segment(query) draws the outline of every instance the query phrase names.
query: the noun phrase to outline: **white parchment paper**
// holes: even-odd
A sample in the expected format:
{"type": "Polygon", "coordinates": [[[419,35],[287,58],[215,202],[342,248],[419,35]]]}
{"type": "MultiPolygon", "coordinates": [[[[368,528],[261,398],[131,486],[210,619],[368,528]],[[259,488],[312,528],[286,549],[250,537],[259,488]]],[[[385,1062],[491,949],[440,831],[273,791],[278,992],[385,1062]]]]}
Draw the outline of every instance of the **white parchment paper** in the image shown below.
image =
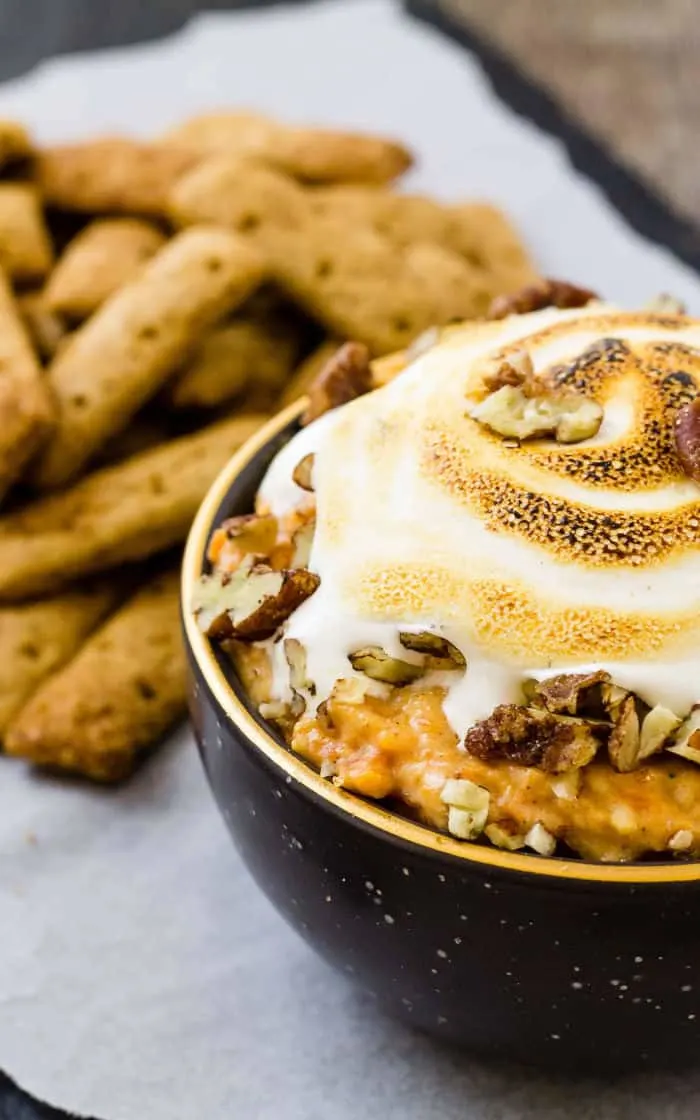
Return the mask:
{"type": "MultiPolygon", "coordinates": [[[[611,1085],[563,1082],[531,1073],[490,1069],[374,1015],[371,1004],[319,961],[284,925],[252,884],[233,850],[204,782],[189,732],[183,729],[125,790],[116,793],[44,780],[6,759],[0,767],[0,1066],[41,1099],[101,1120],[351,1120],[458,1120],[593,1120],[690,1120],[698,1115],[700,1078],[649,1078],[611,1085]]],[[[47,141],[121,129],[148,135],[197,110],[230,104],[268,110],[292,119],[370,128],[404,136],[422,155],[410,184],[446,197],[483,196],[504,204],[524,229],[544,270],[591,285],[621,303],[639,304],[660,290],[671,291],[700,312],[700,283],[692,272],[632,232],[592,185],[573,172],[560,146],[496,101],[473,58],[403,14],[387,0],[334,0],[324,5],[205,16],[162,43],[57,60],[0,89],[0,114],[22,117],[47,141]]]]}

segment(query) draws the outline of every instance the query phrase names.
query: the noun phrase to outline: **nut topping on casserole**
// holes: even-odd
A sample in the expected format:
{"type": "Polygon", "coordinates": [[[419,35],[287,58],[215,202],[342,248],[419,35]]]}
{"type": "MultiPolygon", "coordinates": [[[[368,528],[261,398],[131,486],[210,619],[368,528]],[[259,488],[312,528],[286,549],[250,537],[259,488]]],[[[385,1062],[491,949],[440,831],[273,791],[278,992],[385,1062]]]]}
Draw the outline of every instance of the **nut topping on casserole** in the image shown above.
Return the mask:
{"type": "Polygon", "coordinates": [[[274,459],[259,492],[256,515],[227,521],[211,538],[211,574],[203,578],[195,606],[202,629],[227,647],[262,716],[276,722],[291,747],[337,785],[371,798],[391,798],[413,816],[466,842],[489,843],[501,849],[617,862],[652,855],[696,859],[700,854],[700,472],[696,473],[695,427],[700,388],[700,322],[663,311],[625,313],[591,301],[592,293],[551,284],[515,300],[507,318],[442,330],[431,346],[406,355],[376,391],[366,353],[345,346],[312,392],[307,424],[274,459]]]}

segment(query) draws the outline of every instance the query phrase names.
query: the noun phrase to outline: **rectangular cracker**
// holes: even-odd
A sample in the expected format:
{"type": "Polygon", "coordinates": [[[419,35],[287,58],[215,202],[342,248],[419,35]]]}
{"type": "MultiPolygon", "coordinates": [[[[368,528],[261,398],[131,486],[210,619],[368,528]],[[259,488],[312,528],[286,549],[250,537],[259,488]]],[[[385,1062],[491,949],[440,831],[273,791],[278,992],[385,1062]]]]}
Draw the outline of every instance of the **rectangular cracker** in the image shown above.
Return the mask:
{"type": "Polygon", "coordinates": [[[46,148],[36,153],[35,174],[39,188],[47,204],[61,209],[98,214],[123,214],[160,217],[164,212],[165,199],[176,180],[202,157],[196,153],[161,144],[150,144],[118,136],[101,138],[77,144],[46,148]]]}
{"type": "Polygon", "coordinates": [[[375,135],[327,129],[289,126],[260,115],[242,112],[220,111],[191,118],[169,132],[165,138],[168,143],[200,151],[252,156],[306,183],[352,182],[373,183],[388,183],[404,173],[413,163],[412,154],[399,141],[375,135]]]}
{"type": "Polygon", "coordinates": [[[507,294],[535,281],[539,277],[521,238],[504,213],[494,206],[480,203],[445,205],[425,196],[394,194],[386,190],[359,186],[341,186],[314,190],[309,195],[313,212],[319,216],[347,223],[368,225],[400,247],[423,241],[432,241],[463,256],[471,265],[481,269],[490,286],[492,298],[500,294],[507,294]]]}
{"type": "Polygon", "coordinates": [[[53,592],[85,574],[102,570],[151,555],[183,541],[198,507],[213,480],[237,448],[257,430],[267,417],[253,414],[235,417],[98,471],[63,492],[37,500],[0,520],[0,601],[13,601],[35,595],[53,592]]]}
{"type": "Polygon", "coordinates": [[[0,664],[0,738],[4,735],[11,720],[42,682],[74,656],[88,636],[118,601],[120,591],[113,580],[77,590],[72,590],[55,597],[0,609],[0,646],[2,653],[0,664]]]}
{"type": "Polygon", "coordinates": [[[26,128],[18,122],[10,119],[0,119],[0,168],[4,168],[8,165],[25,159],[31,156],[33,152],[33,144],[26,128]]]}
{"type": "Polygon", "coordinates": [[[152,223],[137,218],[115,218],[94,220],[71,241],[58,261],[46,287],[46,298],[49,308],[73,321],[79,321],[88,317],[110,296],[125,284],[135,278],[144,264],[165,244],[166,238],[152,223]]]}
{"type": "Polygon", "coordinates": [[[20,475],[28,462],[48,436],[54,420],[54,408],[40,367],[7,280],[0,268],[0,498],[20,475]]]}
{"type": "Polygon", "coordinates": [[[65,321],[48,307],[44,289],[25,292],[15,298],[22,320],[39,359],[45,363],[51,360],[69,335],[65,321]]]}
{"type": "Polygon", "coordinates": [[[126,778],[133,770],[140,753],[156,744],[186,713],[185,657],[180,629],[178,571],[172,571],[154,579],[132,597],[86,642],[75,658],[43,684],[11,723],[5,738],[6,752],[37,764],[80,774],[96,781],[113,782],[126,778]]]}
{"type": "Polygon", "coordinates": [[[53,250],[37,192],[34,186],[25,183],[3,182],[0,186],[0,262],[14,283],[42,281],[48,273],[53,263],[53,250]]]}
{"type": "Polygon", "coordinates": [[[32,479],[42,488],[60,487],[75,477],[111,435],[123,429],[134,414],[155,393],[214,323],[241,304],[262,281],[264,268],[260,255],[240,238],[224,229],[202,228],[184,231],[170,242],[146,264],[134,281],[118,290],[72,337],[48,369],[48,383],[59,405],[57,429],[36,464],[32,479]]]}
{"type": "Polygon", "coordinates": [[[257,239],[280,228],[297,229],[309,219],[310,207],[308,194],[292,178],[258,163],[228,155],[219,155],[208,159],[180,179],[171,191],[168,200],[168,215],[176,226],[181,227],[204,223],[216,224],[257,239]]]}
{"type": "Polygon", "coordinates": [[[326,219],[316,219],[298,231],[279,231],[265,243],[273,273],[281,288],[313,318],[322,323],[331,335],[364,342],[375,357],[403,348],[427,328],[457,319],[468,319],[484,314],[492,295],[482,273],[456,254],[434,243],[420,242],[401,248],[368,227],[352,227],[326,219]]]}
{"type": "Polygon", "coordinates": [[[183,372],[166,389],[168,402],[176,409],[212,408],[244,395],[247,402],[255,401],[255,407],[271,407],[281,388],[288,380],[296,364],[303,343],[304,323],[287,308],[279,304],[258,308],[251,306],[241,309],[240,313],[208,334],[183,372]]]}

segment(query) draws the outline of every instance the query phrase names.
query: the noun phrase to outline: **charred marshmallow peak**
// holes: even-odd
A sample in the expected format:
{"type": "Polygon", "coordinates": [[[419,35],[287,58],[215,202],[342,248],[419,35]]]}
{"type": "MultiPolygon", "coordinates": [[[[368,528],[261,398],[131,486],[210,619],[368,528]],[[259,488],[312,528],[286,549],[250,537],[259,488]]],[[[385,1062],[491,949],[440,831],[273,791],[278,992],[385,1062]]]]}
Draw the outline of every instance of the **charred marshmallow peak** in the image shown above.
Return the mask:
{"type": "Polygon", "coordinates": [[[306,647],[308,673],[319,701],[328,696],[336,679],[354,675],[347,655],[371,646],[410,663],[418,657],[399,643],[399,632],[430,630],[444,637],[467,659],[466,671],[439,674],[446,691],[445,711],[458,735],[501,704],[519,701],[522,680],[599,667],[647,701],[683,715],[700,699],[700,486],[685,473],[675,444],[678,411],[700,392],[700,320],[649,311],[627,313],[599,303],[572,310],[551,309],[451,330],[438,344],[411,363],[393,382],[310,425],[278,455],[261,487],[261,501],[279,514],[309,498],[289,480],[298,461],[313,452],[317,516],[309,567],[320,576],[320,588],[288,621],[285,632],[306,647]],[[484,376],[514,357],[516,367],[537,378],[537,394],[563,394],[591,402],[602,410],[602,420],[593,436],[570,444],[555,437],[508,439],[472,415],[495,385],[484,376]]]}

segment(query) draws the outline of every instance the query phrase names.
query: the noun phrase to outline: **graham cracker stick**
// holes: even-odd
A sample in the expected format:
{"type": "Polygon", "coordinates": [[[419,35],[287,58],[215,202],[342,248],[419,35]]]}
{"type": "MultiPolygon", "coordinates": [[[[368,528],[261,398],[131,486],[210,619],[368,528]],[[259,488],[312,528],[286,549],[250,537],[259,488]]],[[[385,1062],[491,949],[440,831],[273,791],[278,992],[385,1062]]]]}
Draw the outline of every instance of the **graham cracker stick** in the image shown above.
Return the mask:
{"type": "Polygon", "coordinates": [[[73,321],[77,321],[87,318],[110,296],[126,283],[134,279],[142,267],[165,243],[166,237],[151,223],[135,218],[115,218],[94,220],[71,241],[58,261],[46,286],[46,298],[49,308],[73,321]]]}
{"type": "Polygon", "coordinates": [[[266,416],[252,414],[235,417],[136,456],[114,466],[96,471],[68,490],[38,500],[0,520],[0,601],[14,601],[38,594],[51,593],[87,573],[104,570],[161,551],[184,540],[197,509],[209,486],[236,449],[263,424],[266,416]]]}
{"type": "Polygon", "coordinates": [[[153,580],[131,598],[86,642],[71,662],[44,683],[11,723],[5,738],[5,752],[40,764],[80,774],[97,781],[110,782],[122,780],[132,772],[140,752],[156,744],[186,713],[185,660],[180,630],[178,571],[172,571],[153,580]]]}
{"type": "Polygon", "coordinates": [[[15,298],[22,320],[36,352],[40,360],[45,363],[52,359],[69,334],[64,320],[47,306],[44,288],[25,292],[15,298]]]}
{"type": "Polygon", "coordinates": [[[397,141],[376,135],[328,129],[289,126],[257,114],[241,112],[220,111],[192,118],[169,132],[165,138],[166,142],[202,152],[224,152],[235,155],[250,155],[306,183],[348,182],[386,183],[400,176],[414,162],[411,153],[397,141]]]}
{"type": "Polygon", "coordinates": [[[275,306],[244,308],[230,320],[215,328],[205,337],[182,374],[166,387],[169,403],[178,410],[193,407],[212,408],[245,394],[246,399],[255,399],[261,407],[272,405],[278,393],[291,374],[301,350],[304,324],[286,308],[279,305],[275,306]]]}
{"type": "Polygon", "coordinates": [[[64,665],[78,650],[89,634],[117,602],[120,593],[113,579],[84,589],[69,591],[56,597],[19,605],[0,608],[0,647],[2,651],[0,662],[0,738],[4,735],[9,723],[42,681],[64,665]]]}
{"type": "Polygon", "coordinates": [[[202,157],[197,154],[171,146],[145,143],[123,137],[106,137],[81,143],[47,148],[37,153],[35,171],[39,188],[47,204],[61,209],[97,214],[124,213],[129,215],[160,216],[164,211],[165,198],[178,178],[202,157]]]}
{"type": "Polygon", "coordinates": [[[57,488],[74,478],[110,436],[124,428],[132,416],[161,386],[214,323],[245,300],[259,284],[264,272],[262,260],[254,249],[225,229],[202,228],[188,230],[173,239],[145,266],[136,279],[115,293],[73,336],[48,369],[48,382],[59,406],[58,424],[53,436],[34,468],[33,479],[40,488],[57,488]]]}
{"type": "Polygon", "coordinates": [[[53,250],[36,190],[32,185],[24,183],[4,182],[0,184],[0,262],[14,282],[31,282],[43,280],[51,268],[53,261],[53,250]]]}
{"type": "Polygon", "coordinates": [[[48,435],[54,418],[53,405],[45,384],[43,375],[6,278],[0,268],[0,497],[19,476],[27,463],[48,435]]]}

